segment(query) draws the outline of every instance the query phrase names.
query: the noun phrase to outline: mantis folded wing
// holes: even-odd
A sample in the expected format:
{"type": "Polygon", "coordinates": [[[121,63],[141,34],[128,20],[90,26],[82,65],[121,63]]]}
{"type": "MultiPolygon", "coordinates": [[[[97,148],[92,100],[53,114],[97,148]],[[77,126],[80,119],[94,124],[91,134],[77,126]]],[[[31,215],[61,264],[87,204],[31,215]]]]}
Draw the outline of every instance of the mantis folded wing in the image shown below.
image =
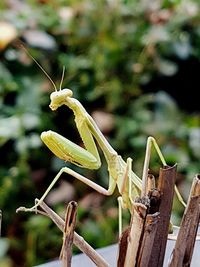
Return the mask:
{"type": "MultiPolygon", "coordinates": [[[[97,143],[103,152],[108,166],[109,180],[108,190],[67,167],[62,168],[55,177],[42,197],[32,208],[26,208],[22,207],[17,210],[30,211],[35,211],[40,204],[44,199],[57,181],[63,173],[66,173],[81,181],[94,189],[100,193],[106,195],[112,195],[117,185],[120,195],[119,200],[120,214],[121,212],[121,208],[128,208],[131,212],[131,206],[134,198],[139,195],[140,190],[144,196],[146,193],[146,183],[148,172],[151,150],[152,145],[154,146],[161,161],[164,166],[167,165],[163,156],[154,138],[152,137],[148,137],[147,141],[145,161],[144,164],[142,181],[131,169],[132,161],[129,157],[126,163],[110,145],[101,132],[93,119],[87,112],[79,101],[72,97],[72,91],[68,89],[60,90],[52,93],[50,97],[51,101],[50,106],[51,110],[55,110],[64,104],[73,111],[77,128],[81,138],[84,144],[85,148],[81,147],[55,132],[51,131],[46,131],[41,134],[41,138],[47,146],[56,156],[65,161],[68,161],[83,168],[94,169],[100,168],[101,163],[96,144],[97,143]]],[[[180,195],[178,195],[180,201],[184,203],[180,195]]],[[[120,221],[120,229],[121,227],[121,219],[120,221]]]]}

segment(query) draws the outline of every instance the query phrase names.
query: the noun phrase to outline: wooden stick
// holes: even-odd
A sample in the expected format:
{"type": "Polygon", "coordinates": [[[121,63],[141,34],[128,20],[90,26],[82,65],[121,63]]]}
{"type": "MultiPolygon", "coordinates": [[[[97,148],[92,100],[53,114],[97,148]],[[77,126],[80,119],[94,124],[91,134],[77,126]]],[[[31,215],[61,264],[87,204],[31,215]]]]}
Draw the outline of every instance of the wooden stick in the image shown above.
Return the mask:
{"type": "Polygon", "coordinates": [[[148,178],[147,189],[149,201],[150,205],[147,208],[147,213],[144,226],[143,233],[141,240],[140,248],[139,248],[136,266],[141,267],[148,266],[151,257],[154,244],[154,241],[158,225],[159,215],[160,213],[158,212],[160,203],[160,192],[155,187],[155,177],[149,173],[148,178]]]}
{"type": "Polygon", "coordinates": [[[155,236],[157,231],[158,223],[160,216],[159,218],[160,213],[158,212],[159,210],[161,195],[160,197],[160,192],[155,187],[155,178],[152,174],[148,174],[147,184],[148,200],[150,204],[147,207],[147,213],[144,226],[143,233],[140,246],[138,253],[136,267],[141,267],[148,266],[151,259],[155,236]]]}
{"type": "Polygon", "coordinates": [[[167,166],[165,167],[160,169],[160,171],[158,183],[158,189],[161,195],[161,199],[159,208],[160,218],[158,222],[157,229],[155,236],[153,247],[152,251],[151,258],[148,265],[145,266],[154,267],[159,267],[163,266],[164,257],[165,253],[166,246],[168,234],[168,230],[169,226],[173,200],[174,190],[175,180],[176,176],[176,172],[177,164],[172,167],[167,166]]]}
{"type": "MultiPolygon", "coordinates": [[[[110,267],[110,265],[105,261],[103,257],[96,252],[84,239],[84,238],[80,236],[75,232],[74,233],[74,238],[73,243],[84,253],[98,266],[101,267],[110,267]]],[[[63,233],[64,229],[64,224],[65,224],[62,218],[43,202],[40,205],[41,208],[45,211],[45,215],[46,215],[51,218],[51,219],[58,227],[63,233]]],[[[36,201],[39,201],[37,198],[36,201]]]]}
{"type": "Polygon", "coordinates": [[[128,242],[128,238],[130,234],[130,225],[122,234],[119,241],[118,260],[117,258],[117,267],[121,267],[124,266],[126,257],[128,242]]]}
{"type": "MultiPolygon", "coordinates": [[[[146,219],[146,215],[149,210],[151,200],[148,196],[137,198],[133,204],[133,209],[130,226],[123,233],[119,243],[119,254],[117,264],[118,267],[127,267],[132,266],[130,267],[138,266],[138,261],[139,253],[141,249],[142,242],[144,234],[144,224],[146,219]]],[[[148,177],[151,181],[148,184],[148,190],[151,190],[151,196],[154,201],[152,206],[155,205],[158,211],[158,206],[157,202],[158,202],[160,198],[160,194],[155,188],[155,181],[154,177],[149,175],[148,177]]],[[[153,224],[153,221],[155,221],[159,213],[155,215],[149,215],[147,219],[146,231],[149,231],[150,225],[148,228],[147,225],[153,224]]],[[[147,240],[152,241],[154,240],[150,238],[146,237],[144,243],[147,240]]],[[[152,238],[155,231],[155,229],[152,233],[152,238]]]]}
{"type": "Polygon", "coordinates": [[[191,188],[190,195],[181,223],[176,242],[175,247],[173,251],[171,260],[169,264],[169,267],[179,267],[179,266],[183,267],[190,266],[191,261],[194,248],[197,231],[200,218],[200,175],[196,175],[193,180],[193,183],[191,188]]]}
{"type": "Polygon", "coordinates": [[[77,204],[75,201],[71,201],[67,206],[67,208],[65,218],[65,222],[63,234],[63,243],[60,255],[60,259],[62,259],[63,265],[63,267],[71,267],[72,252],[72,248],[74,236],[74,232],[76,221],[77,208],[77,204]]]}
{"type": "Polygon", "coordinates": [[[136,266],[139,267],[149,266],[148,265],[149,261],[152,254],[152,250],[154,245],[154,241],[158,225],[159,213],[159,212],[154,213],[156,214],[148,214],[146,217],[144,229],[143,233],[144,232],[141,244],[136,266]]]}
{"type": "Polygon", "coordinates": [[[146,214],[147,207],[143,204],[138,202],[137,204],[136,201],[133,205],[133,210],[131,222],[130,227],[131,227],[129,236],[128,237],[128,242],[126,255],[124,265],[123,267],[134,267],[137,261],[137,257],[138,251],[140,245],[140,241],[143,230],[144,222],[146,214]]]}

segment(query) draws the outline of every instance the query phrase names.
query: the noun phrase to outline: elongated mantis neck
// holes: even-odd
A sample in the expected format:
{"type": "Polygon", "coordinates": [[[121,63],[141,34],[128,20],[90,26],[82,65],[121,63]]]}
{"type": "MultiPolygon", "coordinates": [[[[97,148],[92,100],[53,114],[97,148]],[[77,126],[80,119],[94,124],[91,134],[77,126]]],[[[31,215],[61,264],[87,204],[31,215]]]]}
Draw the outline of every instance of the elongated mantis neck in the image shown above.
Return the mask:
{"type": "Polygon", "coordinates": [[[75,118],[76,124],[78,129],[80,129],[81,121],[86,120],[88,126],[93,136],[102,150],[105,156],[108,160],[112,157],[117,155],[117,153],[108,142],[107,140],[101,132],[92,117],[87,113],[85,109],[82,105],[77,99],[73,98],[69,98],[67,102],[64,104],[67,105],[72,110],[75,116],[75,118]]]}

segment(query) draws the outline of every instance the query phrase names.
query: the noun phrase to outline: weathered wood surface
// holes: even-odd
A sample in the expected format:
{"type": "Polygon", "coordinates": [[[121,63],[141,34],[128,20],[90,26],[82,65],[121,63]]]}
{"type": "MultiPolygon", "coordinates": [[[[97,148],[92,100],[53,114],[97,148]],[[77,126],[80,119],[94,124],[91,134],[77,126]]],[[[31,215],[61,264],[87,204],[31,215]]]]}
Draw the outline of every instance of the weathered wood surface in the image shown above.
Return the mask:
{"type": "Polygon", "coordinates": [[[166,248],[168,234],[168,230],[169,226],[172,207],[173,202],[174,190],[176,175],[177,164],[172,167],[167,166],[165,167],[160,169],[159,178],[157,188],[161,195],[161,199],[159,207],[160,218],[158,222],[157,229],[155,236],[152,252],[151,258],[148,265],[145,266],[152,267],[159,267],[163,266],[164,257],[166,248]]]}
{"type": "Polygon", "coordinates": [[[196,175],[194,179],[193,178],[193,183],[191,188],[190,195],[181,223],[175,247],[173,251],[172,257],[170,263],[169,262],[169,267],[186,267],[190,266],[191,261],[193,253],[194,246],[200,218],[200,175],[196,175]]]}

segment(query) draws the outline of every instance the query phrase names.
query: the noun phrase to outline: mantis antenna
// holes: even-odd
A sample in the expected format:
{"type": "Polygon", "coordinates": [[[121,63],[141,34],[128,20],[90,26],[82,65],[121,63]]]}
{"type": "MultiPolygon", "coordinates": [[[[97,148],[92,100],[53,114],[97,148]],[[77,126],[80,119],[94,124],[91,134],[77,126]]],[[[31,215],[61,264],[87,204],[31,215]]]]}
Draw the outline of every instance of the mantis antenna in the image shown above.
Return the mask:
{"type": "MultiPolygon", "coordinates": [[[[42,71],[47,77],[49,79],[53,86],[56,92],[57,91],[58,91],[56,86],[54,82],[49,75],[44,69],[37,61],[30,53],[22,44],[21,46],[23,49],[32,59],[42,71]]],[[[63,80],[64,73],[62,76],[62,82],[63,80]]]]}
{"type": "Polygon", "coordinates": [[[61,92],[62,88],[61,89],[62,85],[64,78],[65,70],[65,66],[63,66],[63,68],[61,80],[59,89],[61,92]]]}

